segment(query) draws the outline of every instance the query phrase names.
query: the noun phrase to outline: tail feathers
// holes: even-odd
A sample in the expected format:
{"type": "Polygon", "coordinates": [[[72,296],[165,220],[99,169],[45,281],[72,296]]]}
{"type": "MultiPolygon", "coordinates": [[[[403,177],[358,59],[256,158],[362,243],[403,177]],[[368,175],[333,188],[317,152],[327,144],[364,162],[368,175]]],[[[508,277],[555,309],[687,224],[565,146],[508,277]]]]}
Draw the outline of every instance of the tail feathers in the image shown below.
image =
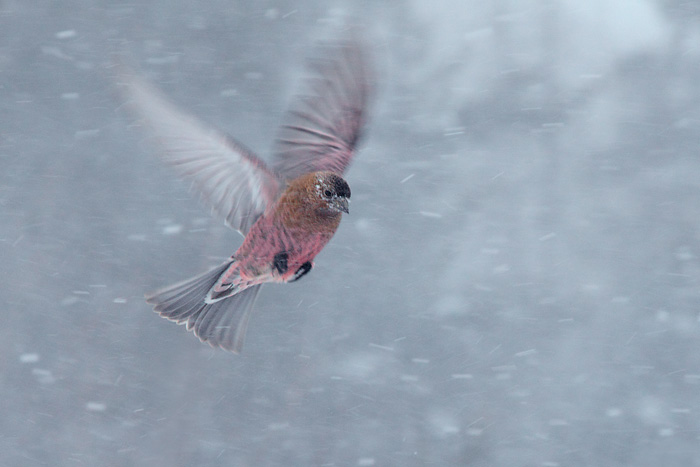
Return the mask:
{"type": "Polygon", "coordinates": [[[251,310],[262,285],[251,286],[226,299],[210,303],[205,303],[205,298],[210,290],[233,261],[228,261],[203,274],[146,295],[146,301],[154,305],[154,310],[163,317],[181,324],[186,324],[187,330],[192,330],[201,341],[209,343],[213,347],[219,347],[237,353],[241,351],[243,344],[251,310]]]}

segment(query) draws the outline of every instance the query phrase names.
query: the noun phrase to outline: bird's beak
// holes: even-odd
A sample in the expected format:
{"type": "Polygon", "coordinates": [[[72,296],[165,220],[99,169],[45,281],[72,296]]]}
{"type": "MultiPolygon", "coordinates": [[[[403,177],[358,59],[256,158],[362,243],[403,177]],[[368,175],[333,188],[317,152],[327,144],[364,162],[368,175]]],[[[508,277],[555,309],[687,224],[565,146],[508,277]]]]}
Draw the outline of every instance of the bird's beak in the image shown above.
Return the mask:
{"type": "Polygon", "coordinates": [[[349,200],[346,198],[338,198],[333,201],[333,203],[334,207],[339,211],[341,211],[347,214],[349,214],[349,200]]]}

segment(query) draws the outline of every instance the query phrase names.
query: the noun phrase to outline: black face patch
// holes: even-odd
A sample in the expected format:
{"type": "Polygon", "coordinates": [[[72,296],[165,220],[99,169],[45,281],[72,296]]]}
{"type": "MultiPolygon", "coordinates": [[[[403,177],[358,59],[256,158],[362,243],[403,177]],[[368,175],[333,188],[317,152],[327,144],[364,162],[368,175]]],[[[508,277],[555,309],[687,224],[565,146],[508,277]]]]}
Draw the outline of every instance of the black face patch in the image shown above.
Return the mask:
{"type": "Polygon", "coordinates": [[[334,174],[329,177],[329,183],[333,188],[335,195],[340,197],[351,198],[351,193],[350,188],[346,181],[342,178],[334,174]]]}
{"type": "Polygon", "coordinates": [[[276,254],[273,259],[273,267],[277,270],[280,275],[285,273],[288,269],[288,254],[285,250],[276,254]]]}

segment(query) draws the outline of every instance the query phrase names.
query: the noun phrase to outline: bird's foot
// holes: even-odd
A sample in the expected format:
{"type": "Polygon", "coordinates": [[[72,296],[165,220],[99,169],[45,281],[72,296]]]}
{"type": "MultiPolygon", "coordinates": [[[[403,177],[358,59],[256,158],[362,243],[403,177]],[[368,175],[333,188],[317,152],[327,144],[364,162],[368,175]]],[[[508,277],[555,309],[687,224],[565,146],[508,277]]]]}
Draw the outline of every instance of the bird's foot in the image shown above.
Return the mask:
{"type": "Polygon", "coordinates": [[[310,272],[313,266],[313,262],[308,261],[304,263],[300,266],[300,267],[295,273],[291,280],[288,282],[293,282],[298,280],[309,272],[310,272]]]}

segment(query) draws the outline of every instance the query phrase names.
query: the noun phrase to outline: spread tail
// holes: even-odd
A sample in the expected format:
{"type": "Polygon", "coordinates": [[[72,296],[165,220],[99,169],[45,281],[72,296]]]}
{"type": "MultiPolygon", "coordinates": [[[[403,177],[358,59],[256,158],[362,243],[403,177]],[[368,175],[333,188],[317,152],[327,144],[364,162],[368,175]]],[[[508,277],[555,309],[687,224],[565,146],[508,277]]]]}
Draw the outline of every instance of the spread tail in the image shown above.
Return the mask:
{"type": "Polygon", "coordinates": [[[213,347],[218,347],[237,353],[241,351],[243,345],[250,312],[260,290],[261,284],[249,287],[225,299],[209,303],[205,301],[208,293],[234,260],[230,260],[203,274],[146,295],[146,301],[154,306],[154,310],[163,317],[181,324],[186,324],[187,330],[192,330],[201,341],[209,343],[213,347]]]}

